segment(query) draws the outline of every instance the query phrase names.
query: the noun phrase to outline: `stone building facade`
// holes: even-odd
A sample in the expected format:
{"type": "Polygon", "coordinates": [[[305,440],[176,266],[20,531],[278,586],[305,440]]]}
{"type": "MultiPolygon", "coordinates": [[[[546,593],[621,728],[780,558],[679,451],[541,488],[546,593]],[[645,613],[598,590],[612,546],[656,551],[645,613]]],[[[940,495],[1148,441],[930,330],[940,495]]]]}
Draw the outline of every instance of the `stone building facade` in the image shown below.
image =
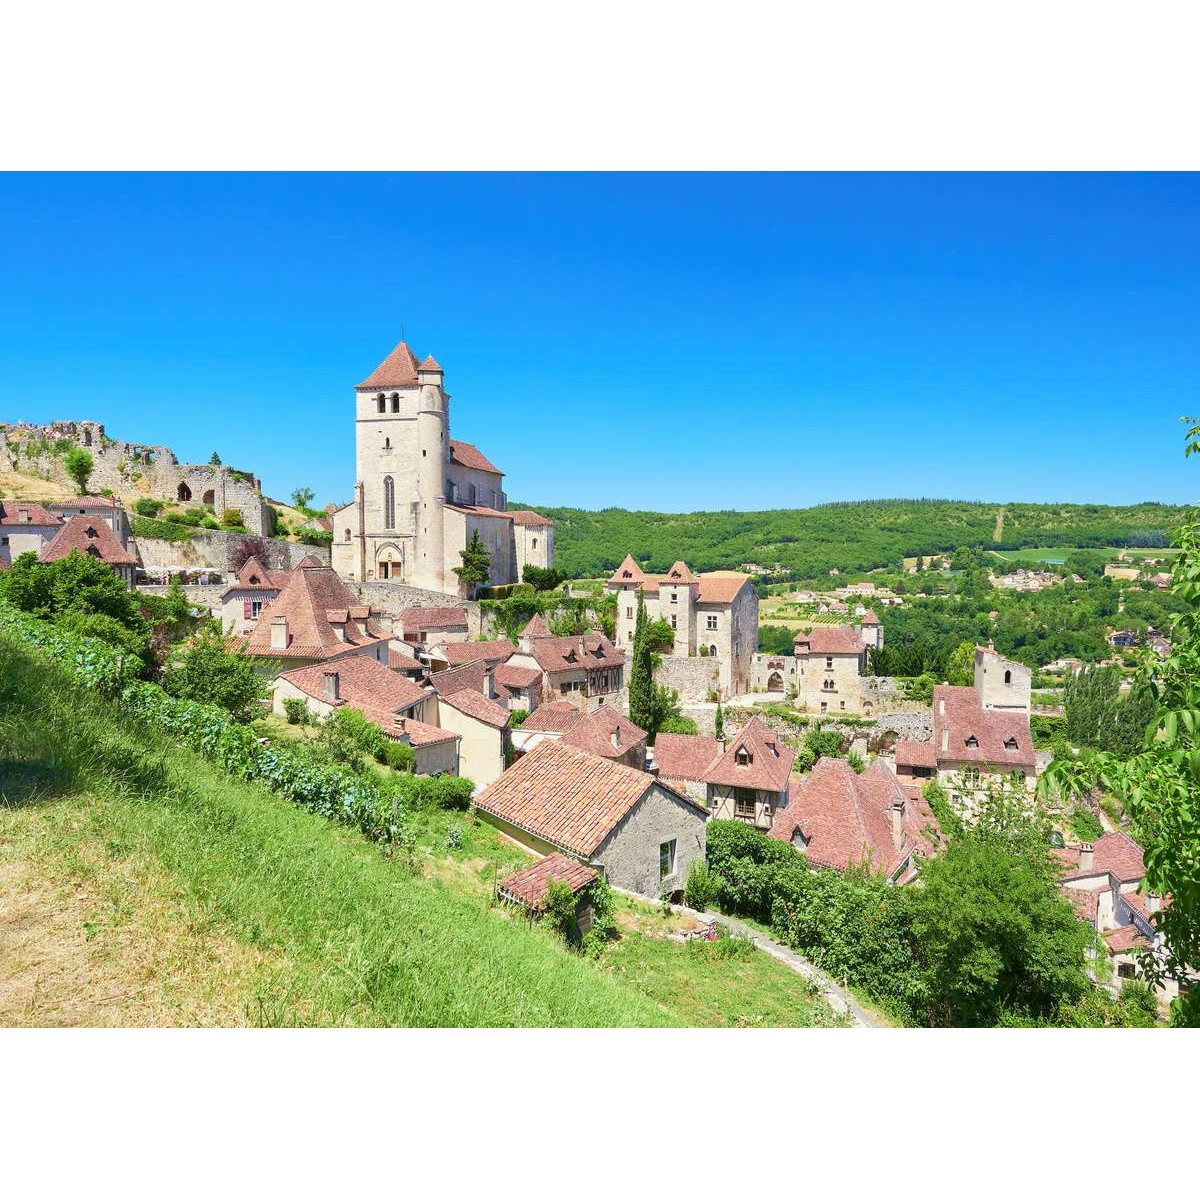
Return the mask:
{"type": "MultiPolygon", "coordinates": [[[[863,629],[859,626],[814,624],[809,632],[798,634],[794,642],[792,656],[759,653],[754,656],[752,667],[752,690],[794,697],[797,708],[827,716],[839,713],[871,716],[875,707],[875,698],[863,685],[867,659],[867,646],[863,640],[863,629]]],[[[875,638],[878,626],[868,626],[868,637],[875,638]]]]}
{"type": "Polygon", "coordinates": [[[463,590],[454,568],[462,565],[461,552],[477,532],[491,558],[489,584],[517,583],[526,563],[548,568],[553,565],[553,523],[536,513],[508,510],[502,472],[473,445],[450,437],[450,396],[444,388],[444,372],[431,355],[421,362],[403,341],[356,389],[355,432],[356,476],[354,500],[330,513],[333,528],[332,565],[344,578],[357,581],[394,580],[446,594],[459,595],[463,590]]]}
{"type": "Polygon", "coordinates": [[[209,507],[219,519],[226,510],[238,510],[248,532],[261,536],[271,531],[271,515],[258,479],[248,473],[224,465],[182,464],[168,447],[126,442],[108,436],[102,423],[91,421],[59,421],[44,425],[0,425],[0,464],[62,484],[67,495],[75,486],[64,468],[64,445],[85,448],[94,460],[89,485],[93,492],[109,490],[123,497],[145,497],[209,507]]]}
{"type": "Polygon", "coordinates": [[[758,637],[758,598],[749,577],[741,572],[718,571],[695,574],[680,560],[663,575],[648,574],[628,555],[606,583],[605,592],[618,596],[615,644],[621,648],[631,648],[636,624],[637,598],[640,591],[645,601],[647,620],[667,620],[675,634],[672,657],[710,659],[721,694],[726,698],[749,691],[758,637]]]}

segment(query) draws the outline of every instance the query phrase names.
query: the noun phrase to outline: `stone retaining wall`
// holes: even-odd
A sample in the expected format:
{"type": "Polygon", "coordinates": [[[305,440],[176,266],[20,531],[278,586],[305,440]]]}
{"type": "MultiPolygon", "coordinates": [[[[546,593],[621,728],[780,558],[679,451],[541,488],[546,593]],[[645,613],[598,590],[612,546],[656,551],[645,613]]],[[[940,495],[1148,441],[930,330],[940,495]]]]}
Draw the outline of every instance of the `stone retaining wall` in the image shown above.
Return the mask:
{"type": "Polygon", "coordinates": [[[348,587],[376,611],[393,614],[407,607],[435,607],[462,606],[467,613],[468,637],[474,640],[481,635],[482,611],[478,602],[465,600],[453,595],[389,581],[344,581],[348,587]]]}
{"type": "MultiPolygon", "coordinates": [[[[131,538],[129,545],[130,553],[139,556],[146,572],[211,569],[232,572],[232,556],[249,534],[214,530],[198,530],[187,541],[173,542],[150,538],[131,538]]],[[[330,559],[330,548],[291,542],[277,538],[261,538],[270,561],[264,565],[274,569],[289,569],[310,554],[328,566],[330,559]]]]}
{"type": "Polygon", "coordinates": [[[703,702],[707,700],[709,693],[718,687],[719,664],[717,659],[700,657],[688,658],[663,655],[654,677],[655,682],[678,692],[682,702],[703,702]]]}

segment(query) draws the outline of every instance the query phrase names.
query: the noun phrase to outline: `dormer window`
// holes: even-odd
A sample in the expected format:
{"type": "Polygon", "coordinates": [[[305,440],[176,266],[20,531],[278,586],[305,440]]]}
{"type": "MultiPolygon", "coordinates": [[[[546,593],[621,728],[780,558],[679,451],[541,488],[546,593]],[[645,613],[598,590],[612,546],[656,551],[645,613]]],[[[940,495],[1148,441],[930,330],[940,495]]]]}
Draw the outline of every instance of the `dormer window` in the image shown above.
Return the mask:
{"type": "Polygon", "coordinates": [[[94,527],[88,526],[85,532],[89,540],[93,540],[97,537],[97,533],[94,527]]]}
{"type": "Polygon", "coordinates": [[[965,746],[969,748],[978,748],[979,744],[977,736],[972,734],[965,739],[965,746]]]}
{"type": "Polygon", "coordinates": [[[1011,737],[1005,740],[1004,746],[1006,750],[1016,750],[1019,748],[1017,740],[1015,737],[1011,737]]]}
{"type": "Polygon", "coordinates": [[[753,756],[745,746],[739,746],[735,752],[735,762],[738,767],[748,767],[753,761],[753,756]]]}
{"type": "Polygon", "coordinates": [[[252,574],[249,578],[249,585],[257,585],[260,583],[259,576],[252,574]]]}
{"type": "Polygon", "coordinates": [[[622,578],[627,579],[632,578],[632,573],[626,569],[622,574],[622,578]]]}

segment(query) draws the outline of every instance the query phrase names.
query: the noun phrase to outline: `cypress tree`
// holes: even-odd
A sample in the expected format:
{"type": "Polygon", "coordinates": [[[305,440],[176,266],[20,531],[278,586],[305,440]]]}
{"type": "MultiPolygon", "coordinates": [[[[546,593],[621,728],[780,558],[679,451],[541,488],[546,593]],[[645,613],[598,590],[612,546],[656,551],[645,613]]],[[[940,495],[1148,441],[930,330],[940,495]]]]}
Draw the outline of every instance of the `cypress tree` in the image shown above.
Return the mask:
{"type": "Polygon", "coordinates": [[[724,729],[723,710],[720,700],[718,699],[714,723],[714,731],[716,739],[720,741],[724,739],[724,729]]]}
{"type": "Polygon", "coordinates": [[[649,733],[653,733],[654,703],[652,672],[650,651],[646,643],[646,614],[643,595],[639,590],[634,637],[631,653],[631,665],[629,687],[629,720],[649,733]]]}

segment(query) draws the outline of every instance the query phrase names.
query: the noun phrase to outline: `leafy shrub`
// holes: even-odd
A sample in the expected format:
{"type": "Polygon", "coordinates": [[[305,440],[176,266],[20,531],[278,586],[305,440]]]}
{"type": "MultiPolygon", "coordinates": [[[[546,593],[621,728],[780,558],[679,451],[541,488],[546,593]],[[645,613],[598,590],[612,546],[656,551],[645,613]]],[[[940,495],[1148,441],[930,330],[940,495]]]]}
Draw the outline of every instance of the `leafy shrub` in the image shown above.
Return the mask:
{"type": "Polygon", "coordinates": [[[1081,806],[1075,808],[1071,818],[1071,831],[1081,841],[1091,842],[1103,836],[1104,828],[1098,817],[1088,808],[1081,806]]]}
{"type": "Polygon", "coordinates": [[[411,745],[389,739],[385,739],[383,746],[375,755],[377,761],[397,771],[410,772],[415,771],[416,761],[416,755],[411,745]]]}
{"type": "Polygon", "coordinates": [[[666,717],[659,723],[657,733],[685,734],[695,734],[699,731],[693,719],[680,714],[666,717]]]}
{"type": "Polygon", "coordinates": [[[164,675],[163,687],[167,694],[180,699],[216,705],[226,710],[237,720],[246,721],[256,714],[260,702],[266,695],[265,685],[254,669],[252,660],[243,653],[229,651],[220,635],[209,631],[175,653],[164,675]]]}
{"type": "Polygon", "coordinates": [[[530,712],[526,709],[515,709],[510,711],[510,717],[509,721],[510,729],[517,729],[521,727],[528,718],[530,712]]]}
{"type": "Polygon", "coordinates": [[[531,585],[535,590],[540,592],[553,591],[563,582],[564,576],[559,570],[542,568],[532,564],[525,564],[522,573],[522,581],[531,585]]]}
{"type": "Polygon", "coordinates": [[[577,902],[575,894],[568,885],[557,879],[550,879],[547,884],[547,891],[543,906],[543,919],[570,945],[577,945],[581,939],[577,916],[577,902]]]}
{"type": "Polygon", "coordinates": [[[134,513],[147,518],[154,518],[158,517],[164,506],[162,501],[148,497],[139,497],[132,505],[134,513]]]}
{"type": "Polygon", "coordinates": [[[131,532],[136,539],[154,539],[175,543],[189,540],[193,535],[193,529],[187,525],[173,521],[157,520],[135,515],[131,520],[131,532]]]}
{"type": "Polygon", "coordinates": [[[446,845],[449,850],[457,850],[461,847],[463,840],[463,832],[462,827],[456,824],[448,827],[446,831],[446,845]]]}
{"type": "Polygon", "coordinates": [[[292,725],[308,725],[310,718],[310,713],[305,700],[300,697],[283,698],[283,706],[287,722],[292,725]]]}
{"type": "Polygon", "coordinates": [[[684,895],[685,905],[702,912],[717,900],[721,887],[720,877],[711,872],[706,863],[695,858],[690,865],[684,895]]]}
{"type": "Polygon", "coordinates": [[[244,518],[240,510],[227,508],[222,511],[221,522],[221,526],[236,528],[244,528],[244,518]]]}

